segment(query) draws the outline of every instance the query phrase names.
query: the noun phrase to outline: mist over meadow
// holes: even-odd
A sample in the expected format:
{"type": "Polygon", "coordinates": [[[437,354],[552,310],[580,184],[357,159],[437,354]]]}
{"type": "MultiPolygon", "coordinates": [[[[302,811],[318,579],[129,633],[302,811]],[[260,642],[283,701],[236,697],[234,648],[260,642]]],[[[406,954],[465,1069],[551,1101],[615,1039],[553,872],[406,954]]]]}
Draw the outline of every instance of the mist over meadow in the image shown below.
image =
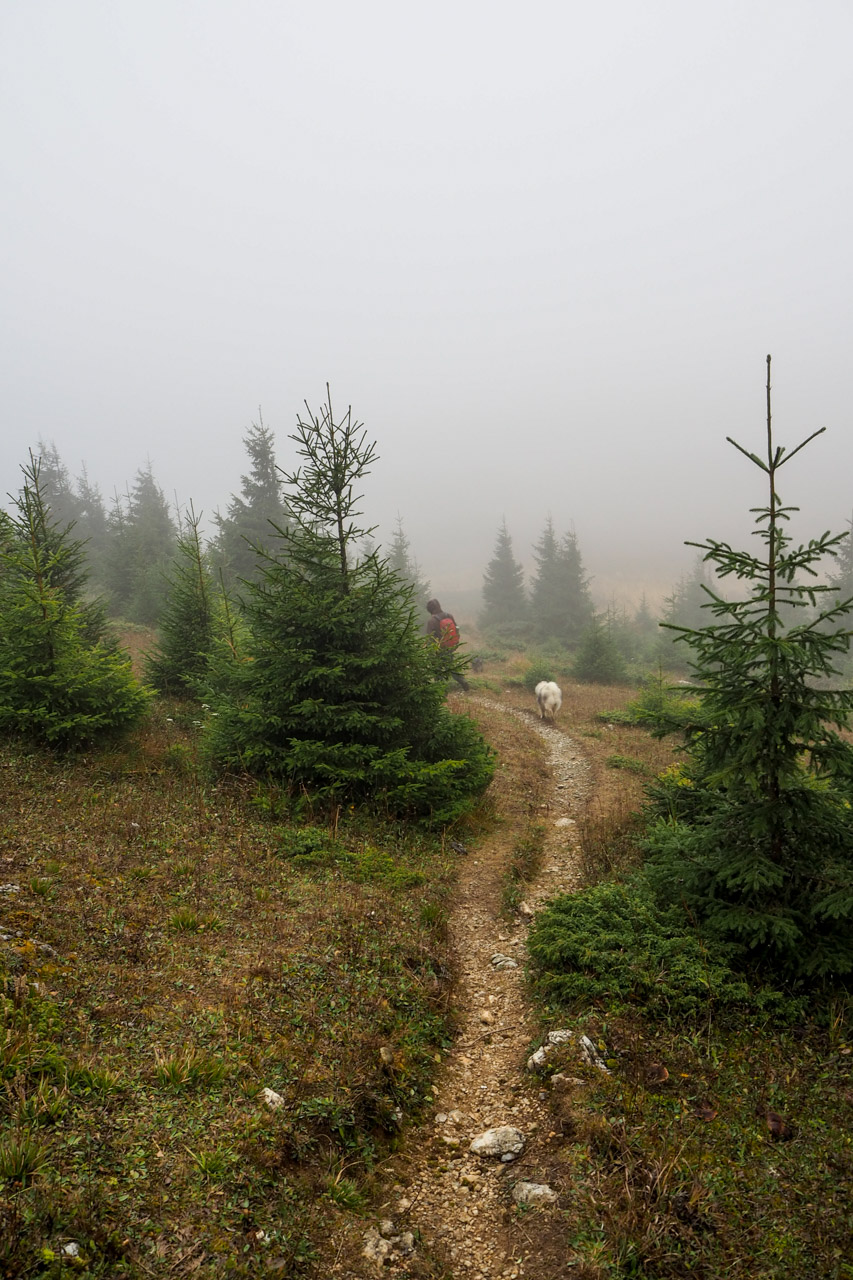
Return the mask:
{"type": "Polygon", "coordinates": [[[306,12],[264,3],[213,3],[7,6],[0,20],[0,128],[3,132],[0,489],[16,493],[28,448],[52,443],[73,477],[85,470],[108,506],[148,466],[171,504],[204,511],[205,528],[240,488],[246,431],[263,416],[285,470],[296,462],[288,439],[306,399],[316,412],[329,384],[336,409],[351,405],[380,454],[365,487],[365,513],[386,546],[400,515],[414,555],[435,591],[471,614],[503,520],[529,578],[545,520],[577,536],[597,604],[660,602],[694,561],[684,539],[744,537],[762,492],[725,435],[755,450],[763,446],[765,354],[773,352],[776,439],[790,445],[821,425],[829,431],[791,470],[781,497],[801,505],[803,532],[843,528],[853,505],[850,429],[844,378],[851,326],[851,169],[840,162],[852,97],[846,57],[853,18],[844,4],[692,7],[619,3],[591,12],[544,2],[527,7],[440,4],[421,14],[386,3],[319,3],[306,12]]]}

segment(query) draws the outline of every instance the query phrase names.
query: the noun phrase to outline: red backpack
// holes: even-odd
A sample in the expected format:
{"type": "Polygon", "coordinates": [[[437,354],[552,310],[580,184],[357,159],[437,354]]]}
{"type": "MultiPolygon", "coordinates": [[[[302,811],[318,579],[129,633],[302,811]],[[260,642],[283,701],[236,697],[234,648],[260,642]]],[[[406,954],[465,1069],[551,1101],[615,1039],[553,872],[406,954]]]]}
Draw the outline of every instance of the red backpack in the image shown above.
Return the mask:
{"type": "Polygon", "coordinates": [[[460,641],[459,633],[452,615],[444,614],[439,618],[439,635],[438,644],[441,649],[455,649],[458,645],[460,641]]]}

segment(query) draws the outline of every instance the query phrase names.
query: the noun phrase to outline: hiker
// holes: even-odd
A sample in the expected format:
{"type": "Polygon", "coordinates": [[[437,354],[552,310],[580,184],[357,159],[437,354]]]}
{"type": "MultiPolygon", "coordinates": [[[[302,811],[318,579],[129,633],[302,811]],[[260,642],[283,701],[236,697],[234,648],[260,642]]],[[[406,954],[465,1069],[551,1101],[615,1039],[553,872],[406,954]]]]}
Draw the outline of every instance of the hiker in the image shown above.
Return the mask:
{"type": "MultiPolygon", "coordinates": [[[[447,654],[448,658],[454,653],[460,642],[459,632],[454,619],[452,615],[443,611],[438,599],[432,599],[427,602],[426,608],[430,615],[426,629],[426,634],[434,640],[438,647],[440,652],[447,654]]],[[[451,669],[450,674],[463,690],[469,690],[470,686],[459,671],[451,669]]]]}

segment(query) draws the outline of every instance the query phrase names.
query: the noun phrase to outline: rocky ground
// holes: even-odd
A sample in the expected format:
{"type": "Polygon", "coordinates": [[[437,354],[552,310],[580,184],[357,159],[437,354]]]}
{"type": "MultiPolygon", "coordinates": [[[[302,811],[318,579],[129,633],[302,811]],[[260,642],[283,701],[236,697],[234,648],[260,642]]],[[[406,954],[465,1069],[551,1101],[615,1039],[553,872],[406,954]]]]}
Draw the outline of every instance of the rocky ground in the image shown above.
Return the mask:
{"type": "Polygon", "coordinates": [[[449,927],[458,967],[458,1033],[437,1080],[432,1125],[413,1132],[397,1159],[380,1218],[365,1231],[358,1265],[338,1263],[330,1273],[353,1280],[383,1272],[388,1275],[440,1274],[483,1280],[543,1275],[537,1264],[538,1247],[513,1203],[549,1204],[560,1196],[560,1167],[551,1154],[551,1114],[536,1075],[525,1068],[531,1042],[542,1032],[529,1006],[523,980],[526,932],[539,904],[559,893],[574,890],[580,882],[575,824],[591,790],[591,768],[577,743],[555,726],[540,722],[535,715],[481,698],[470,701],[517,718],[544,739],[551,782],[541,813],[546,832],[542,862],[514,921],[502,919],[499,909],[507,855],[505,834],[483,842],[460,862],[459,883],[449,927]],[[480,1143],[495,1154],[478,1154],[470,1149],[473,1140],[493,1129],[507,1130],[480,1143]],[[417,1266],[417,1254],[432,1260],[429,1268],[417,1266]]]}

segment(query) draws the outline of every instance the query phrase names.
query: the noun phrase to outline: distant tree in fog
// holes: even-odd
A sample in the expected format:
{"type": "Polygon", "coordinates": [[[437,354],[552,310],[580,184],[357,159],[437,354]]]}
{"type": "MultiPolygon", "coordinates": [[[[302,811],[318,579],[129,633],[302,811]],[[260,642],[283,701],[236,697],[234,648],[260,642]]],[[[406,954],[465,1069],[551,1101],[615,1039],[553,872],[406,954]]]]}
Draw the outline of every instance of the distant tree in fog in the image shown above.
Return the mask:
{"type": "Polygon", "coordinates": [[[422,613],[430,594],[430,583],[421,577],[421,570],[417,560],[412,557],[409,539],[404,533],[402,519],[398,513],[396,526],[387,552],[388,564],[406,584],[413,588],[412,603],[422,613]]]}
{"type": "Polygon", "coordinates": [[[837,590],[841,601],[853,597],[853,518],[848,523],[847,536],[840,545],[835,557],[833,571],[827,575],[828,584],[837,590]]]}
{"type": "Polygon", "coordinates": [[[577,680],[589,683],[616,684],[624,682],[626,678],[625,662],[614,632],[614,620],[609,612],[602,615],[593,614],[583,634],[573,669],[573,674],[577,680]]]}
{"type": "Polygon", "coordinates": [[[167,595],[160,619],[158,645],[146,661],[146,678],[159,692],[181,698],[201,697],[208,672],[208,662],[214,646],[217,594],[199,530],[201,515],[196,515],[192,506],[182,522],[175,556],[167,576],[167,595]]]}
{"type": "Polygon", "coordinates": [[[706,589],[709,585],[704,557],[696,557],[691,572],[679,579],[670,596],[665,598],[661,622],[668,624],[696,630],[707,623],[707,613],[703,612],[703,607],[710,602],[710,598],[706,589]]]}
{"type": "Polygon", "coordinates": [[[593,618],[594,612],[588,577],[585,570],[577,538],[573,531],[563,537],[560,544],[558,559],[566,602],[566,620],[564,637],[568,643],[573,644],[578,642],[593,618]]]}
{"type": "Polygon", "coordinates": [[[104,564],[109,538],[108,517],[103,499],[98,486],[90,483],[85,463],[76,482],[76,494],[78,507],[77,522],[75,531],[80,538],[85,540],[86,552],[93,580],[99,587],[102,583],[104,576],[104,564]]]}
{"type": "Polygon", "coordinates": [[[133,488],[123,499],[117,495],[108,519],[110,539],[104,569],[113,613],[128,620],[150,626],[156,626],[167,596],[166,574],[176,549],[177,533],[166,498],[156,481],[150,464],[137,472],[133,488]]]}
{"type": "Polygon", "coordinates": [[[60,456],[55,443],[48,444],[40,438],[37,451],[40,491],[46,504],[49,508],[57,525],[67,526],[79,521],[80,505],[68,469],[60,456]]]}
{"type": "Polygon", "coordinates": [[[562,597],[560,568],[558,558],[559,544],[550,515],[539,540],[532,549],[537,568],[531,584],[530,611],[534,638],[541,639],[560,636],[564,628],[565,616],[565,607],[562,597]]]}
{"type": "Polygon", "coordinates": [[[534,637],[539,640],[555,639],[564,644],[577,644],[593,614],[593,605],[576,535],[572,531],[558,541],[550,515],[539,541],[533,549],[537,566],[531,589],[530,614],[534,637]]]}
{"type": "Polygon", "coordinates": [[[529,611],[524,585],[523,567],[513,557],[512,542],[504,519],[498,531],[494,555],[485,572],[483,586],[483,608],[479,617],[479,625],[485,628],[499,628],[507,637],[522,639],[526,635],[529,611]]]}
{"type": "Polygon", "coordinates": [[[215,560],[222,569],[226,581],[233,585],[238,580],[256,581],[261,573],[258,549],[267,551],[276,539],[276,530],[287,525],[287,513],[282,494],[282,479],[276,463],[273,431],[265,427],[259,414],[259,423],[252,425],[242,439],[250,460],[250,474],[241,476],[241,496],[232,495],[225,516],[217,514],[215,518],[218,531],[212,547],[215,560]]]}

